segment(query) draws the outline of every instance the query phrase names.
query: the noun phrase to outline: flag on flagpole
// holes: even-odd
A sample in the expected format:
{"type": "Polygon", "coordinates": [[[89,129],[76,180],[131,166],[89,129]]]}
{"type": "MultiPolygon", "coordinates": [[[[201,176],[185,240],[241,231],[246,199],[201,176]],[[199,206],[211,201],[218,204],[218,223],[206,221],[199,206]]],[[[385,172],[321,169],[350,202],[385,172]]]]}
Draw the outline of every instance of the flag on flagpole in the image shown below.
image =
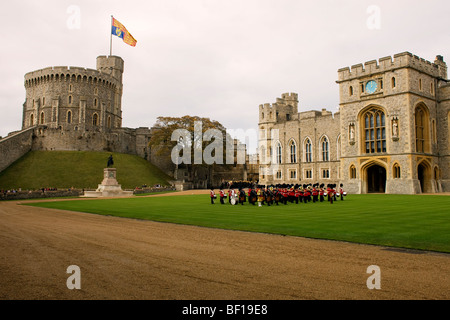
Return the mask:
{"type": "Polygon", "coordinates": [[[112,17],[112,35],[115,35],[123,39],[124,42],[129,45],[135,47],[137,42],[133,37],[127,30],[119,21],[112,17]]]}

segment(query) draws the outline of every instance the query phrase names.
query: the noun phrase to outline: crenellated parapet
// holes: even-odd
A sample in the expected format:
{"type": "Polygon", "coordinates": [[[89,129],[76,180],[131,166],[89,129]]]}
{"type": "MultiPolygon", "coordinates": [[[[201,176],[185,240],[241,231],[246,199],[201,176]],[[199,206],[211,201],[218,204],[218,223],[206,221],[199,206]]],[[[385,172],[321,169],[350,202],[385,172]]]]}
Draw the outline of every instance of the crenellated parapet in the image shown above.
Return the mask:
{"type": "Polygon", "coordinates": [[[294,116],[298,114],[298,93],[285,93],[281,95],[281,98],[277,98],[275,103],[272,104],[268,103],[262,104],[259,106],[259,123],[270,122],[286,121],[293,120],[294,116]]]}
{"type": "Polygon", "coordinates": [[[408,52],[405,52],[394,55],[393,58],[389,56],[375,60],[368,61],[363,64],[357,64],[350,67],[346,67],[338,70],[338,83],[365,77],[369,77],[386,72],[404,68],[410,68],[437,78],[447,79],[447,65],[443,60],[442,56],[437,56],[435,61],[433,63],[408,52]]]}

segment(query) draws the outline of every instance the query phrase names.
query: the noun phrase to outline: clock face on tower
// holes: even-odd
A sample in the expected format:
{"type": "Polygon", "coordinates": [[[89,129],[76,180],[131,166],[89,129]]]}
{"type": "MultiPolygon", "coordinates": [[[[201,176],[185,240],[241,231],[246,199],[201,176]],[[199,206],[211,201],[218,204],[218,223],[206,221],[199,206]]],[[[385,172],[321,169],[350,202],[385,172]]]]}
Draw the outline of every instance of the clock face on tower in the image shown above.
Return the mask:
{"type": "Polygon", "coordinates": [[[366,83],[366,92],[370,94],[374,93],[377,89],[377,83],[374,81],[372,80],[366,83]]]}

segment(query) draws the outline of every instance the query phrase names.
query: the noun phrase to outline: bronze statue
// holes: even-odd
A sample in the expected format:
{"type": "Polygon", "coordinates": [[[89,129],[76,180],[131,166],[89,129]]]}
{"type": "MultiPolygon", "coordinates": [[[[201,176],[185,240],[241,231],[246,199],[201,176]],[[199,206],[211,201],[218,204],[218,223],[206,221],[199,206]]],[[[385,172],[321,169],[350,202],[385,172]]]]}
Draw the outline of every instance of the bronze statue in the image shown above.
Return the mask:
{"type": "Polygon", "coordinates": [[[108,159],[107,166],[108,167],[112,166],[114,164],[113,157],[111,154],[108,159]]]}

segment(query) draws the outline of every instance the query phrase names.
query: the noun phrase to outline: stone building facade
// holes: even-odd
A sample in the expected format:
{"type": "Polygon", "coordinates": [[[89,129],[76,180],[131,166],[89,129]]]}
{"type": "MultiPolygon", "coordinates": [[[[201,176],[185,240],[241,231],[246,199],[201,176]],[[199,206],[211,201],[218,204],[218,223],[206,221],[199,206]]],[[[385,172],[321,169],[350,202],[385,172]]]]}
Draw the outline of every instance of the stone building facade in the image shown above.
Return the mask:
{"type": "Polygon", "coordinates": [[[268,104],[259,106],[259,128],[260,176],[263,183],[343,183],[347,191],[353,193],[367,193],[374,192],[408,194],[450,191],[449,127],[450,117],[450,82],[447,78],[447,67],[442,56],[437,56],[433,64],[408,52],[395,55],[337,70],[340,99],[339,111],[333,115],[325,110],[298,113],[298,94],[284,94],[272,105],[268,104]]]}

